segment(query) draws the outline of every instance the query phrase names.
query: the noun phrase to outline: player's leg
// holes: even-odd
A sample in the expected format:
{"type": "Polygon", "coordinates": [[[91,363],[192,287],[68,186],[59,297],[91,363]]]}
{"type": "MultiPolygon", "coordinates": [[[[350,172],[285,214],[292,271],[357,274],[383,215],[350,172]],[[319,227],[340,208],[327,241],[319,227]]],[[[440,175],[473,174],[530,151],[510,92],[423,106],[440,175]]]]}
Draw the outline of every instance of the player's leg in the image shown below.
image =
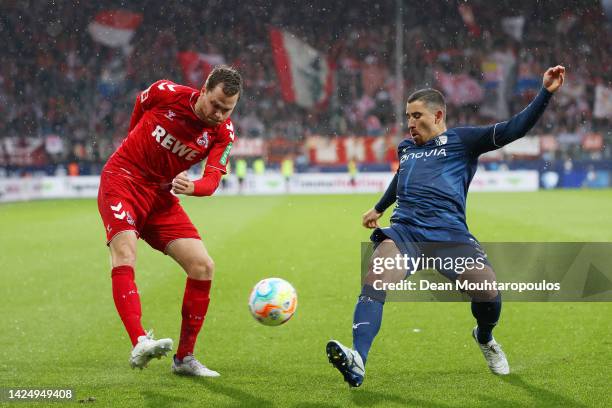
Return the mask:
{"type": "Polygon", "coordinates": [[[204,321],[210,301],[210,291],[214,270],[214,262],[207,252],[201,240],[197,239],[179,239],[170,243],[165,252],[174,259],[183,269],[187,276],[182,306],[182,318],[181,335],[177,352],[177,358],[182,359],[193,352],[197,338],[204,321]]]}
{"type": "Polygon", "coordinates": [[[496,374],[509,374],[509,366],[505,355],[500,346],[493,337],[492,332],[499,320],[501,312],[501,295],[494,286],[496,279],[495,272],[487,260],[484,252],[476,240],[472,239],[470,244],[461,243],[455,244],[435,244],[435,256],[442,259],[452,258],[457,261],[461,259],[464,266],[467,259],[471,259],[471,267],[460,270],[440,270],[447,278],[458,281],[467,288],[466,292],[471,300],[471,311],[478,325],[472,330],[472,335],[484,356],[491,371],[496,374]]]}
{"type": "MultiPolygon", "coordinates": [[[[467,290],[466,293],[471,297],[471,311],[477,323],[477,338],[480,343],[485,344],[493,339],[492,331],[497,324],[500,317],[502,305],[501,298],[501,294],[495,289],[490,287],[477,290],[467,290]]],[[[482,268],[475,268],[467,270],[458,277],[458,280],[463,283],[469,283],[477,285],[491,284],[497,280],[494,271],[491,266],[485,264],[482,268]]]]}
{"type": "Polygon", "coordinates": [[[154,339],[152,331],[145,333],[141,323],[141,304],[137,287],[134,278],[134,270],[136,258],[136,250],[137,236],[135,231],[128,230],[117,234],[109,244],[111,255],[113,296],[117,310],[131,339],[133,346],[129,360],[131,367],[143,369],[151,359],[164,357],[172,348],[173,342],[170,338],[154,339]]]}
{"type": "Polygon", "coordinates": [[[356,351],[358,351],[365,365],[372,344],[381,327],[383,308],[386,298],[386,291],[381,289],[381,283],[395,283],[399,282],[406,277],[406,269],[393,267],[384,269],[381,274],[374,268],[375,260],[380,259],[396,259],[397,256],[402,254],[396,244],[390,239],[386,239],[377,246],[369,262],[368,271],[363,284],[355,309],[353,323],[353,344],[356,351]]]}
{"type": "Polygon", "coordinates": [[[475,268],[467,270],[458,277],[458,281],[478,285],[482,285],[482,289],[468,290],[465,292],[471,297],[471,311],[478,325],[472,330],[472,335],[479,347],[491,371],[496,374],[503,375],[510,373],[508,361],[501,347],[494,338],[492,332],[499,320],[501,312],[501,294],[495,288],[487,287],[486,283],[490,284],[496,281],[496,277],[494,271],[490,265],[486,264],[481,268],[475,268]]]}
{"type": "Polygon", "coordinates": [[[145,332],[140,321],[142,316],[140,299],[134,276],[134,270],[136,259],[136,250],[137,236],[135,230],[127,230],[119,233],[113,237],[109,244],[111,256],[112,272],[112,286],[114,303],[129,336],[133,346],[137,345],[139,336],[145,336],[145,332]]]}
{"type": "Polygon", "coordinates": [[[383,308],[386,297],[386,292],[380,288],[379,283],[396,283],[406,277],[406,270],[393,268],[386,269],[381,273],[377,273],[374,267],[376,259],[394,258],[401,253],[396,244],[390,239],[386,239],[378,244],[370,260],[367,274],[364,279],[364,284],[355,309],[353,321],[353,346],[354,350],[347,347],[335,340],[328,342],[326,349],[329,360],[342,374],[351,387],[357,387],[361,385],[365,371],[365,364],[372,344],[381,327],[383,308]]]}
{"type": "Polygon", "coordinates": [[[145,333],[141,323],[142,316],[140,299],[134,276],[134,270],[136,259],[137,232],[141,225],[142,212],[146,210],[146,195],[135,186],[130,184],[129,180],[118,177],[111,177],[105,172],[101,178],[101,183],[98,198],[98,206],[107,235],[107,243],[110,249],[112,270],[111,274],[113,297],[118,313],[127,331],[133,346],[129,360],[132,367],[144,368],[151,359],[155,357],[159,358],[172,349],[172,339],[167,339],[154,340],[151,332],[145,333]],[[135,207],[132,202],[138,202],[144,205],[135,207]]]}
{"type": "Polygon", "coordinates": [[[129,180],[121,177],[113,177],[107,173],[102,173],[98,196],[98,207],[106,233],[107,243],[110,250],[112,270],[111,272],[113,297],[118,313],[129,335],[132,345],[136,345],[139,337],[146,334],[141,324],[141,308],[140,299],[134,279],[134,270],[136,259],[136,244],[139,224],[135,221],[139,218],[132,203],[137,199],[133,196],[137,194],[129,180]]]}
{"type": "Polygon", "coordinates": [[[197,230],[181,206],[177,198],[169,194],[161,197],[156,211],[150,214],[142,233],[142,238],[154,248],[170,256],[183,268],[187,275],[182,306],[182,319],[180,339],[177,354],[173,360],[172,371],[178,374],[201,376],[218,376],[219,374],[205,367],[193,357],[193,353],[197,337],[200,331],[208,310],[210,290],[214,269],[214,264],[203,244],[197,230]]]}
{"type": "Polygon", "coordinates": [[[197,360],[193,356],[196,341],[206,316],[210,300],[210,291],[214,270],[214,263],[201,240],[193,238],[182,238],[173,241],[167,245],[166,252],[171,257],[183,268],[187,275],[182,307],[182,320],[179,344],[172,369],[175,373],[180,374],[217,377],[218,373],[207,368],[197,360]]]}

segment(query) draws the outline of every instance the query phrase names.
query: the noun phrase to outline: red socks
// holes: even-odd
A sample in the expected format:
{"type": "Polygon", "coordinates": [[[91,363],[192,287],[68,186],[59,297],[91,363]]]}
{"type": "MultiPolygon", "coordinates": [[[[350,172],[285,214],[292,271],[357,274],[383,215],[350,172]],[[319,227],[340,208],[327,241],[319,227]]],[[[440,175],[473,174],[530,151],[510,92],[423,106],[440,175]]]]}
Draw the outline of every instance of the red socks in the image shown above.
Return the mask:
{"type": "Polygon", "coordinates": [[[209,296],[211,285],[211,280],[198,280],[187,278],[182,308],[182,321],[180,339],[176,357],[181,360],[188,354],[193,352],[198,334],[205,318],[210,300],[209,296]]]}
{"type": "Polygon", "coordinates": [[[141,305],[139,296],[136,285],[134,281],[134,271],[132,267],[127,265],[112,268],[112,282],[113,296],[116,308],[130,337],[132,344],[136,345],[138,341],[138,337],[146,334],[141,324],[141,305]]]}
{"type": "MultiPolygon", "coordinates": [[[[177,352],[177,358],[182,359],[188,354],[193,352],[198,334],[201,328],[208,309],[211,280],[196,280],[187,278],[182,308],[182,320],[180,340],[177,352]]],[[[134,269],[130,266],[125,265],[112,268],[112,282],[113,296],[116,307],[133,345],[137,344],[139,336],[144,336],[145,332],[141,324],[141,304],[134,278],[134,269]]]]}

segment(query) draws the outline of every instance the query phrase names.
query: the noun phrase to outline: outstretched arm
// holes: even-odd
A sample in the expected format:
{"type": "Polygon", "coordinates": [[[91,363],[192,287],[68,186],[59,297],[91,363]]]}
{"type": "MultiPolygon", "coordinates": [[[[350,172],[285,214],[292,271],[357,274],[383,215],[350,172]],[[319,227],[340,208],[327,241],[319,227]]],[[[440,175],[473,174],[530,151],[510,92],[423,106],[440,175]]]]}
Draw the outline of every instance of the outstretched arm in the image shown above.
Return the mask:
{"type": "Polygon", "coordinates": [[[470,127],[456,128],[458,135],[469,148],[477,155],[500,148],[524,136],[535,124],[541,116],[546,108],[553,93],[557,91],[562,85],[564,80],[565,69],[562,65],[549,68],[544,74],[543,79],[543,87],[535,98],[527,107],[507,121],[488,126],[480,127],[470,127]]]}
{"type": "Polygon", "coordinates": [[[371,209],[366,212],[362,217],[362,225],[367,228],[375,228],[379,227],[378,220],[381,217],[385,210],[395,202],[397,198],[397,186],[398,174],[396,173],[393,178],[383,195],[377,204],[371,209]]]}

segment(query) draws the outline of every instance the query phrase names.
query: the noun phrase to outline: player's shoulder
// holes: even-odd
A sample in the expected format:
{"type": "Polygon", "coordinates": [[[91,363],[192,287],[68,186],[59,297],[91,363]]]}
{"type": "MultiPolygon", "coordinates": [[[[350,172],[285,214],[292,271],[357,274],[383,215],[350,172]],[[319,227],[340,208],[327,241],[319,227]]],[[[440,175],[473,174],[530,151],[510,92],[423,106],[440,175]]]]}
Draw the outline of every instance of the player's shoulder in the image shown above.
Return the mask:
{"type": "Polygon", "coordinates": [[[160,91],[181,92],[190,92],[197,91],[196,89],[189,86],[180,84],[169,79],[159,79],[153,83],[150,87],[152,88],[154,87],[160,91]]]}
{"type": "Polygon", "coordinates": [[[223,124],[223,131],[228,138],[233,142],[236,137],[236,131],[234,128],[234,122],[232,122],[232,118],[227,118],[223,124]]]}
{"type": "Polygon", "coordinates": [[[398,151],[402,151],[405,149],[407,149],[415,147],[416,145],[413,140],[409,139],[405,139],[401,141],[398,146],[398,151]]]}
{"type": "Polygon", "coordinates": [[[439,136],[437,138],[442,140],[444,143],[441,144],[452,143],[461,142],[461,135],[462,131],[461,128],[456,127],[454,128],[450,128],[448,129],[439,136]]]}
{"type": "Polygon", "coordinates": [[[232,120],[228,117],[223,123],[219,125],[218,132],[222,139],[229,139],[232,143],[235,139],[235,129],[232,120]]]}
{"type": "Polygon", "coordinates": [[[451,132],[459,137],[475,133],[480,133],[487,130],[490,126],[478,126],[460,125],[447,130],[447,132],[451,132]]]}
{"type": "Polygon", "coordinates": [[[168,79],[160,79],[151,84],[147,89],[142,92],[142,97],[146,98],[150,95],[161,99],[166,98],[173,98],[177,96],[190,95],[195,92],[199,92],[197,90],[188,86],[179,84],[175,82],[168,79]]]}
{"type": "Polygon", "coordinates": [[[197,90],[188,86],[182,85],[167,79],[161,79],[152,83],[148,88],[141,92],[140,97],[140,101],[146,109],[155,106],[166,109],[165,108],[170,106],[180,110],[179,106],[189,107],[189,101],[193,95],[197,94],[197,90]]]}
{"type": "Polygon", "coordinates": [[[487,126],[458,126],[447,130],[445,133],[456,142],[466,144],[464,143],[468,142],[473,139],[480,137],[482,134],[487,132],[487,126]]]}
{"type": "Polygon", "coordinates": [[[448,137],[453,139],[459,137],[462,132],[464,131],[465,127],[460,126],[456,126],[458,127],[449,128],[442,134],[446,135],[448,137]]]}

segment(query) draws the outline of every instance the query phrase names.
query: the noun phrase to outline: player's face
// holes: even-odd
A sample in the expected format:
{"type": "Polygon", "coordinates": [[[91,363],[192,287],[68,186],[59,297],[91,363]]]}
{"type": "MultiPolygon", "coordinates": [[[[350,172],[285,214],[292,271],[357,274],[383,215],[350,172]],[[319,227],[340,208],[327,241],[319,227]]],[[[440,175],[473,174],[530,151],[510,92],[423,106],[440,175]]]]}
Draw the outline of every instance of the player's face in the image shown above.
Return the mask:
{"type": "Polygon", "coordinates": [[[443,116],[443,112],[440,110],[433,110],[421,101],[417,100],[407,104],[406,111],[406,115],[408,122],[409,131],[414,140],[417,145],[421,145],[425,143],[438,135],[440,131],[440,126],[443,116]]]}
{"type": "Polygon", "coordinates": [[[204,119],[210,126],[217,126],[225,121],[232,113],[238,101],[239,95],[227,96],[223,91],[223,83],[217,85],[214,89],[208,91],[204,88],[200,97],[202,100],[200,107],[200,117],[204,119]]]}

